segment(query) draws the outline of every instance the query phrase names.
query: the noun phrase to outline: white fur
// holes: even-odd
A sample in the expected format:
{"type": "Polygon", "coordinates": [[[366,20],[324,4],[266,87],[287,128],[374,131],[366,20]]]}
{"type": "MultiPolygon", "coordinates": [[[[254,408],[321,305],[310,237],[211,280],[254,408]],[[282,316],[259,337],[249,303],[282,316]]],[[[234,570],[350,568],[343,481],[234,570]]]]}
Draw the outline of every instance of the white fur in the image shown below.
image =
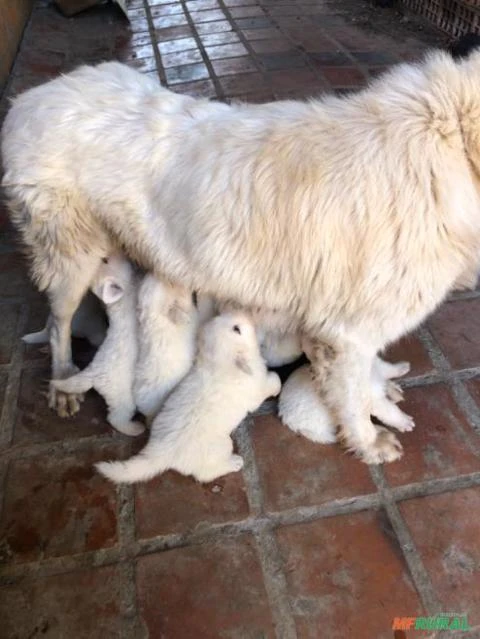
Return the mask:
{"type": "MultiPolygon", "coordinates": [[[[305,333],[317,345],[325,343],[331,351],[323,385],[327,405],[342,428],[343,439],[369,464],[396,459],[402,454],[397,440],[386,438],[371,422],[370,372],[375,354],[426,319],[460,278],[478,268],[480,253],[480,53],[474,53],[458,64],[446,53],[436,52],[420,63],[398,65],[358,94],[303,102],[287,101],[261,105],[223,104],[176,95],[118,62],[83,68],[19,95],[6,118],[2,134],[6,189],[13,219],[32,255],[32,273],[40,288],[48,292],[54,319],[51,341],[54,378],[64,376],[71,364],[69,323],[103,255],[118,243],[141,265],[198,292],[261,310],[269,319],[285,323],[274,330],[305,333]]],[[[311,363],[317,374],[324,364],[315,360],[311,363]]]]}
{"type": "Polygon", "coordinates": [[[199,482],[209,482],[222,475],[240,470],[243,465],[242,457],[232,454],[233,447],[230,435],[248,412],[256,409],[266,397],[280,393],[280,381],[276,373],[269,373],[260,355],[253,325],[244,316],[236,314],[226,314],[217,317],[205,325],[200,332],[198,357],[193,369],[167,399],[161,411],[152,424],[150,440],[145,448],[136,456],[126,462],[100,463],[95,466],[103,475],[118,483],[130,483],[148,480],[168,469],[173,469],[185,475],[193,475],[199,482]]]}
{"type": "MultiPolygon", "coordinates": [[[[92,346],[99,347],[103,341],[105,337],[107,329],[107,324],[105,314],[103,310],[100,306],[97,298],[88,291],[72,318],[71,333],[73,337],[83,338],[88,340],[92,346]]],[[[49,315],[44,329],[36,332],[27,334],[22,337],[23,341],[28,344],[39,344],[48,343],[50,339],[50,332],[53,321],[52,315],[49,315]]]]}
{"type": "Polygon", "coordinates": [[[135,372],[134,397],[137,408],[146,416],[148,424],[155,417],[166,397],[188,372],[192,365],[196,347],[196,336],[198,325],[198,313],[193,303],[192,294],[184,289],[173,286],[153,275],[147,274],[142,281],[138,293],[138,356],[135,372]]]}
{"type": "Polygon", "coordinates": [[[293,362],[299,358],[302,354],[301,339],[297,333],[283,333],[265,330],[261,327],[257,329],[257,335],[260,345],[260,351],[264,359],[269,367],[279,367],[293,362]]]}
{"type": "MultiPolygon", "coordinates": [[[[310,365],[305,365],[293,372],[284,384],[279,397],[278,412],[284,424],[294,431],[317,443],[329,444],[336,441],[336,425],[333,416],[317,391],[310,365]]],[[[414,423],[411,417],[402,412],[395,404],[403,398],[401,388],[389,380],[394,377],[404,376],[410,368],[408,363],[404,362],[393,364],[386,362],[377,356],[373,363],[371,379],[371,392],[372,414],[386,425],[391,426],[401,431],[411,431],[414,427],[414,423]]]]}
{"type": "Polygon", "coordinates": [[[94,294],[105,303],[109,321],[109,326],[106,337],[91,363],[83,370],[72,377],[61,380],[51,380],[51,385],[55,390],[70,393],[84,393],[93,388],[104,397],[109,410],[107,419],[114,428],[123,434],[135,436],[145,431],[143,425],[131,420],[136,410],[132,390],[137,353],[136,282],[132,267],[123,257],[111,256],[106,264],[101,265],[92,286],[94,294]]]}

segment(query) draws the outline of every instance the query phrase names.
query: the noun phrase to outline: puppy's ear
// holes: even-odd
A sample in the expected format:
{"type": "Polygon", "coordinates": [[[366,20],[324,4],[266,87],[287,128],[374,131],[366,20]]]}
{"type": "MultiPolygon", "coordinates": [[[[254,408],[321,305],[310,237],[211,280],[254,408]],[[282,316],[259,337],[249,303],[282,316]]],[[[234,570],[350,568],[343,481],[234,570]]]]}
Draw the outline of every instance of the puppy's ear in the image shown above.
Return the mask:
{"type": "Polygon", "coordinates": [[[253,375],[253,372],[245,356],[241,354],[239,354],[235,359],[235,366],[241,370],[243,372],[249,375],[253,375]]]}
{"type": "Polygon", "coordinates": [[[110,305],[118,301],[122,298],[124,294],[124,290],[122,286],[115,278],[111,277],[107,277],[95,288],[94,292],[106,305],[110,305]]]}

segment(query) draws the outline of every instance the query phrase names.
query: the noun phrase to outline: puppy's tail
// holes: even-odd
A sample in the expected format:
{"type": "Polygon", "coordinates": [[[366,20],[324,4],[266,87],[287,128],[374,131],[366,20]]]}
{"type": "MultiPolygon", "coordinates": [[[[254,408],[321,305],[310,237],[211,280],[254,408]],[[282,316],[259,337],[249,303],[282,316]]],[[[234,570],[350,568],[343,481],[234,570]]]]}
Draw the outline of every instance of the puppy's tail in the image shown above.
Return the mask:
{"type": "Polygon", "coordinates": [[[140,453],[125,462],[100,462],[95,465],[96,469],[103,475],[115,483],[125,483],[130,484],[149,480],[168,468],[161,457],[140,453]]]}

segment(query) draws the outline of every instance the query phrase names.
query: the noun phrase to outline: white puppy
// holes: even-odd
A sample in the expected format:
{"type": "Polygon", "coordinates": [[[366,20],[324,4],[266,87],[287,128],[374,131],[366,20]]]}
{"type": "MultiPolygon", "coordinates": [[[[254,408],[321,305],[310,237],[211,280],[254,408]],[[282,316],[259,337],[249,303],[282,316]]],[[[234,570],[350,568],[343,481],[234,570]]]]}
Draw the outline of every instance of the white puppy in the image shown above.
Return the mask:
{"type": "Polygon", "coordinates": [[[136,405],[150,423],[157,413],[166,397],[187,373],[192,366],[196,347],[196,336],[198,325],[198,312],[194,305],[191,293],[182,288],[173,286],[148,273],[143,279],[138,292],[138,354],[133,391],[136,405]]]}
{"type": "MultiPolygon", "coordinates": [[[[336,425],[333,417],[317,388],[313,371],[309,365],[305,365],[293,372],[284,384],[279,397],[278,412],[284,424],[294,431],[317,443],[332,443],[336,441],[336,425]]],[[[403,432],[410,431],[414,428],[414,423],[412,418],[401,411],[395,403],[404,397],[400,387],[390,380],[405,375],[410,369],[408,362],[400,362],[396,364],[391,364],[376,356],[373,363],[370,386],[372,414],[383,423],[403,432]]],[[[389,437],[386,430],[384,437],[389,437]]]]}
{"type": "Polygon", "coordinates": [[[136,279],[131,264],[121,256],[111,256],[100,266],[91,288],[97,297],[105,303],[109,321],[109,327],[106,337],[89,366],[79,373],[64,380],[52,380],[51,384],[56,390],[68,393],[84,393],[93,388],[104,397],[109,410],[107,419],[114,428],[124,434],[134,436],[144,432],[143,425],[131,420],[136,410],[132,390],[137,352],[136,279]]]}
{"type": "Polygon", "coordinates": [[[280,390],[280,380],[276,374],[268,372],[260,354],[253,324],[242,314],[225,314],[214,318],[201,329],[199,339],[199,351],[193,369],[167,399],[163,408],[152,424],[150,440],[145,448],[136,456],[125,462],[99,463],[96,468],[112,481],[130,483],[148,480],[168,469],[173,469],[185,475],[193,475],[199,482],[209,482],[222,475],[241,470],[244,461],[240,456],[232,454],[233,446],[230,435],[247,413],[256,409],[267,397],[278,394],[280,390]]]}

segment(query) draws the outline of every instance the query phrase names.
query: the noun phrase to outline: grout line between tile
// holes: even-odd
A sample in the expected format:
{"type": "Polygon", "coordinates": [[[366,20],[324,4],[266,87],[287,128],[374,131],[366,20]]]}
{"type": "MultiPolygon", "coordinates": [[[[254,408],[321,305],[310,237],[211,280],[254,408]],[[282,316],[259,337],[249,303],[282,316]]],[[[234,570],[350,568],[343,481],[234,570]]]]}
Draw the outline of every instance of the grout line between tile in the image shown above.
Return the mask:
{"type": "Polygon", "coordinates": [[[2,411],[0,418],[0,451],[2,451],[10,446],[12,442],[14,424],[18,408],[17,406],[22,368],[23,350],[23,343],[18,336],[22,335],[26,326],[28,315],[28,306],[24,303],[20,308],[19,316],[17,321],[16,332],[17,337],[12,353],[2,411]]]}
{"type": "Polygon", "coordinates": [[[396,535],[417,591],[428,614],[432,615],[441,611],[442,607],[436,595],[429,576],[422,561],[419,553],[411,536],[407,526],[402,517],[398,506],[386,481],[382,469],[378,466],[370,466],[370,472],[373,480],[377,486],[381,495],[383,505],[396,535]]]}
{"type": "Polygon", "coordinates": [[[298,639],[288,593],[287,582],[279,549],[273,532],[265,530],[254,535],[264,579],[264,583],[271,608],[275,629],[277,639],[298,639]]]}
{"type": "Polygon", "coordinates": [[[234,439],[237,445],[239,454],[243,457],[244,461],[243,473],[250,513],[257,516],[263,512],[264,500],[257,466],[249,429],[252,423],[252,419],[247,417],[235,432],[234,439]]]}
{"type": "Polygon", "coordinates": [[[155,29],[153,24],[153,20],[150,7],[147,0],[143,0],[144,8],[148,24],[148,30],[151,43],[154,52],[155,62],[156,60],[157,73],[161,83],[166,87],[166,76],[165,71],[155,36],[155,29]]]}

